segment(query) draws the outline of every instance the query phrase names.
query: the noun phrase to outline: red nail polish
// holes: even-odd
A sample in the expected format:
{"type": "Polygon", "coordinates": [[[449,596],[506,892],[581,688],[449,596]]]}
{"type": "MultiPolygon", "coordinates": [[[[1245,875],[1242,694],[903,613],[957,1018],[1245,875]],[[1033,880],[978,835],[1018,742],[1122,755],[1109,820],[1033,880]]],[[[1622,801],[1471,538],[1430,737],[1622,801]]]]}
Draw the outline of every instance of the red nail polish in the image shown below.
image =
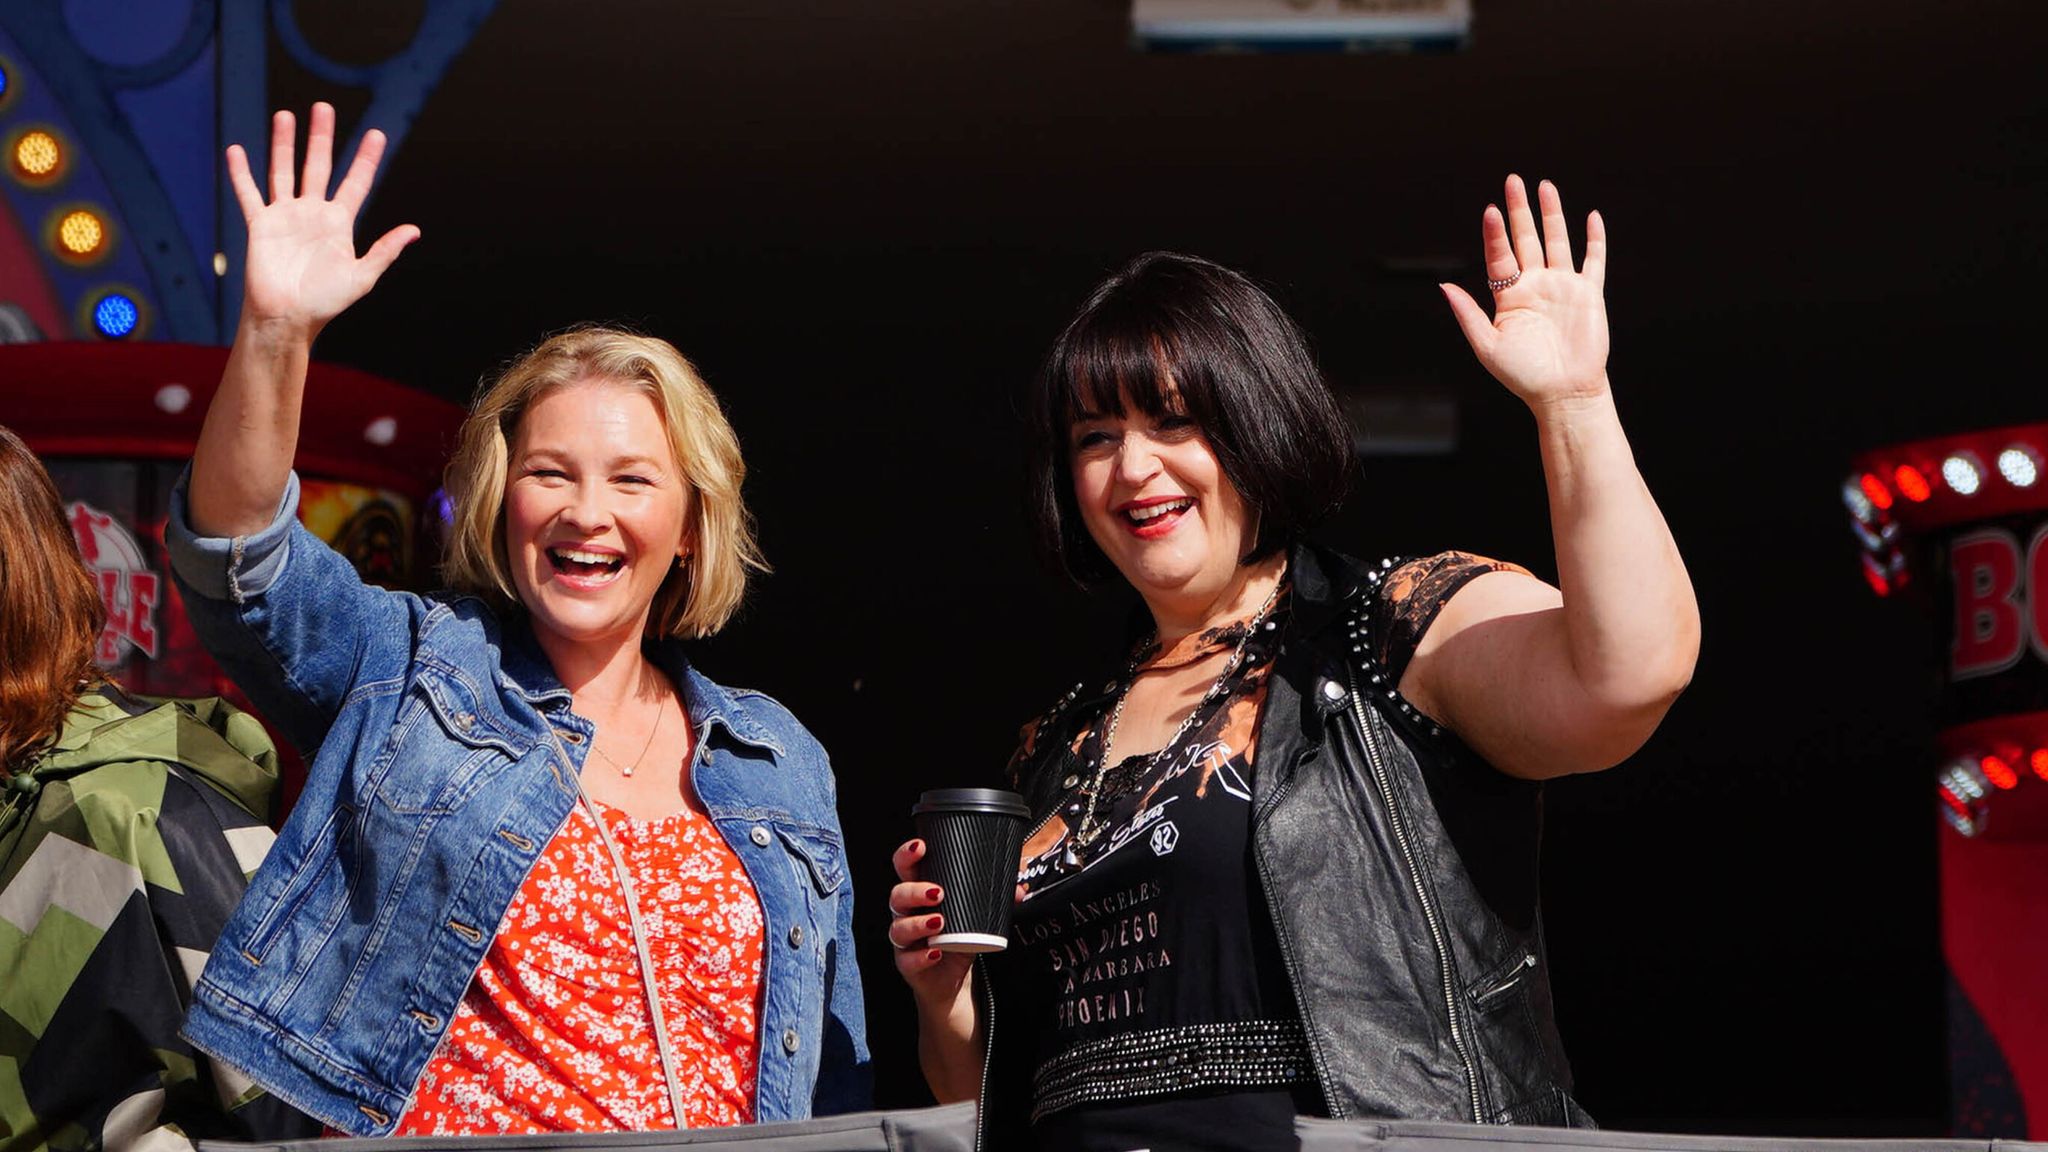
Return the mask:
{"type": "Polygon", "coordinates": [[[940,900],[942,893],[941,888],[933,887],[927,890],[926,895],[926,899],[932,902],[936,902],[940,900]]]}
{"type": "Polygon", "coordinates": [[[939,960],[941,956],[941,952],[936,949],[932,949],[927,954],[927,959],[931,961],[935,961],[939,960]]]}
{"type": "Polygon", "coordinates": [[[942,921],[942,917],[934,915],[928,919],[927,926],[930,929],[937,929],[940,925],[942,921]]]}

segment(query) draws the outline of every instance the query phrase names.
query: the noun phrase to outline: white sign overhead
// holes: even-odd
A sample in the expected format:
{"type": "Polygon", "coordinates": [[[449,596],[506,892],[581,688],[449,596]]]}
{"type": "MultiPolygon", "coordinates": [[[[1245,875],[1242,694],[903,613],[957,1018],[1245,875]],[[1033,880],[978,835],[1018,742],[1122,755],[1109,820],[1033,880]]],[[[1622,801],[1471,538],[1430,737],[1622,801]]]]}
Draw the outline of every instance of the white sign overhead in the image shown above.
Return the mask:
{"type": "Polygon", "coordinates": [[[1472,15],[1471,0],[1133,0],[1132,16],[1134,35],[1142,47],[1162,50],[1337,51],[1442,50],[1460,47],[1469,35],[1472,15]]]}

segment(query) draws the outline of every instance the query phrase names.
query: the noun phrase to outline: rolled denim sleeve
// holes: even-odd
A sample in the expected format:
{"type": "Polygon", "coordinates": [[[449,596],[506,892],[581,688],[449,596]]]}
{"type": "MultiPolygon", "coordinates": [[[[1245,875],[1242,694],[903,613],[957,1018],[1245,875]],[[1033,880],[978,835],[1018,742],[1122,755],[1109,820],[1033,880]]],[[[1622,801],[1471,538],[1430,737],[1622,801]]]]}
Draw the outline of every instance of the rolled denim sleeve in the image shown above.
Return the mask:
{"type": "Polygon", "coordinates": [[[417,597],[364,584],[353,565],[298,522],[299,479],[292,475],[274,520],[257,533],[230,538],[202,537],[191,527],[188,504],[189,469],[173,490],[164,534],[173,575],[183,593],[186,615],[203,645],[264,716],[304,752],[318,746],[348,695],[369,669],[405,668],[417,619],[426,605],[417,597]]]}
{"type": "Polygon", "coordinates": [[[172,489],[164,537],[173,572],[190,591],[207,599],[242,604],[268,590],[283,570],[289,551],[289,540],[300,495],[300,482],[295,472],[289,474],[286,489],[271,523],[255,534],[229,538],[199,536],[190,523],[188,497],[191,470],[189,464],[172,489]]]}

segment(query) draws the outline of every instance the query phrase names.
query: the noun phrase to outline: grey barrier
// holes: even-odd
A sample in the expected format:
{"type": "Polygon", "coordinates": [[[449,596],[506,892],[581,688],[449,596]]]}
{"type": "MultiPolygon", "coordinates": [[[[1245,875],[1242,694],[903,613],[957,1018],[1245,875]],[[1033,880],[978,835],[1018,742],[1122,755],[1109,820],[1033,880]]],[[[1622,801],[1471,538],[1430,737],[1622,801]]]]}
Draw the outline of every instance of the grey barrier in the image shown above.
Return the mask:
{"type": "MultiPolygon", "coordinates": [[[[631,1150],[638,1152],[672,1148],[729,1149],[733,1152],[972,1152],[974,1113],[970,1103],[927,1109],[863,1113],[798,1122],[703,1130],[548,1136],[328,1139],[267,1144],[199,1141],[200,1152],[513,1152],[631,1150]]],[[[1297,1126],[1302,1152],[1771,1152],[2048,1152],[2048,1144],[2008,1140],[1874,1140],[1685,1136],[1601,1130],[1506,1127],[1411,1121],[1341,1121],[1302,1119],[1297,1126]]]]}

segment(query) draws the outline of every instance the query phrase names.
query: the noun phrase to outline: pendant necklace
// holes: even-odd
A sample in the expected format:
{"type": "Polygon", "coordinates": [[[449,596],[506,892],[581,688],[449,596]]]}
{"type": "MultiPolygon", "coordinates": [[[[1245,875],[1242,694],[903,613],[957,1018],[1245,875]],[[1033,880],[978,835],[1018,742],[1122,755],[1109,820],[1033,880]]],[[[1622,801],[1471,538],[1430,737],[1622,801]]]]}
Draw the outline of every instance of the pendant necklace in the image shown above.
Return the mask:
{"type": "Polygon", "coordinates": [[[624,764],[604,752],[594,740],[591,744],[591,750],[611,764],[624,778],[631,778],[650,750],[665,716],[666,707],[664,701],[658,708],[657,717],[646,743],[638,757],[630,764],[624,764]]]}
{"type": "MultiPolygon", "coordinates": [[[[1140,659],[1135,656],[1125,672],[1123,687],[1105,725],[1084,811],[1062,853],[1063,866],[1078,867],[1082,850],[1091,846],[1110,825],[1107,817],[1099,824],[1094,823],[1095,812],[1112,759],[1112,751],[1121,715],[1138,673],[1140,659]]],[[[1165,756],[1224,693],[1231,678],[1243,662],[1252,636],[1257,632],[1275,604],[1285,583],[1284,572],[1270,594],[1248,623],[1228,661],[1202,697],[1163,744],[1146,758],[1135,778],[1146,779],[1165,756]]],[[[1150,646],[1150,638],[1138,648],[1141,654],[1150,646]]]]}

